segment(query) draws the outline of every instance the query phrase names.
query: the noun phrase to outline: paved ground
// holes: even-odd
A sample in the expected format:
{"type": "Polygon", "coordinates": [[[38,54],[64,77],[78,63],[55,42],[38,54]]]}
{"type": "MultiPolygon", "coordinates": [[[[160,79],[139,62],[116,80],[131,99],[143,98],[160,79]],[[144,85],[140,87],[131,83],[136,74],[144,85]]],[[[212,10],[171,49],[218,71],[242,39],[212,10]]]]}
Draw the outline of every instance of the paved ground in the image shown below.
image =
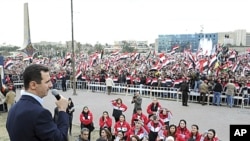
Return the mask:
{"type": "MultiPolygon", "coordinates": [[[[171,110],[173,114],[173,118],[169,124],[178,124],[179,120],[184,118],[187,122],[187,126],[190,128],[192,124],[197,124],[202,132],[211,128],[215,129],[219,138],[223,141],[229,141],[229,124],[249,124],[250,109],[230,108],[223,106],[202,106],[196,103],[189,103],[188,107],[181,106],[181,102],[172,101],[166,100],[159,100],[162,106],[167,108],[171,110]]],[[[88,106],[93,113],[94,117],[94,123],[97,129],[99,129],[98,121],[103,111],[107,110],[111,116],[112,114],[112,110],[111,106],[110,101],[119,97],[122,98],[123,102],[128,106],[128,110],[125,112],[126,118],[130,123],[133,107],[133,105],[131,102],[132,97],[123,95],[107,95],[103,93],[94,93],[86,91],[77,91],[77,95],[72,95],[72,90],[68,90],[67,92],[58,91],[66,97],[71,97],[76,107],[76,111],[74,113],[73,123],[74,125],[74,137],[80,132],[79,124],[80,126],[79,116],[84,106],[88,106]]],[[[53,110],[55,106],[55,98],[50,93],[44,100],[44,107],[48,108],[53,114],[53,110]]],[[[143,112],[146,113],[146,106],[153,100],[148,98],[143,98],[143,112]]],[[[0,128],[0,140],[2,140],[4,135],[7,136],[5,126],[1,125],[0,128]]],[[[1,113],[0,118],[4,119],[6,118],[6,114],[1,113]]],[[[20,96],[19,91],[17,91],[17,100],[20,96]]]]}

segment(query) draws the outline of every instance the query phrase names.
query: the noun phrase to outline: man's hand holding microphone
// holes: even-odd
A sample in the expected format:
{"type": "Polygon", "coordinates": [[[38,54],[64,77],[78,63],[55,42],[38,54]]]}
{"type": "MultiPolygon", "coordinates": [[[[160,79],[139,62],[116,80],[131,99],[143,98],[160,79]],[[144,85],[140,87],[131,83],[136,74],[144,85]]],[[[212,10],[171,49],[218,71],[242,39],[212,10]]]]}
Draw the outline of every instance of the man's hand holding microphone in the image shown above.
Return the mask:
{"type": "Polygon", "coordinates": [[[56,89],[52,89],[51,93],[56,97],[57,101],[55,102],[58,108],[58,111],[62,111],[66,112],[66,110],[68,106],[68,99],[67,99],[61,95],[60,95],[56,89]]]}

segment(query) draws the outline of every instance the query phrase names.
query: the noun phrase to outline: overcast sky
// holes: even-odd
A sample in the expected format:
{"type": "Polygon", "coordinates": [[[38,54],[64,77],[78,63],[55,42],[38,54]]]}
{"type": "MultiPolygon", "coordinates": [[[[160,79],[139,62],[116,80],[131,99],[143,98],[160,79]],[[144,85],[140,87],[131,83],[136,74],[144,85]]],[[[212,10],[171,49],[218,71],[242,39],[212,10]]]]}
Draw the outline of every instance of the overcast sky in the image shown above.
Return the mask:
{"type": "MultiPolygon", "coordinates": [[[[232,0],[228,1],[222,0],[73,0],[74,8],[74,39],[83,43],[88,43],[95,44],[96,42],[113,44],[114,40],[146,40],[152,43],[157,38],[159,34],[174,34],[197,33],[201,29],[200,25],[204,25],[204,32],[213,32],[232,31],[236,29],[245,29],[250,32],[249,6],[246,0],[232,0]]],[[[31,42],[48,41],[58,42],[61,41],[71,40],[71,9],[70,0],[0,0],[0,44],[4,43],[22,46],[23,42],[23,32],[24,3],[28,1],[30,24],[31,42]]]]}

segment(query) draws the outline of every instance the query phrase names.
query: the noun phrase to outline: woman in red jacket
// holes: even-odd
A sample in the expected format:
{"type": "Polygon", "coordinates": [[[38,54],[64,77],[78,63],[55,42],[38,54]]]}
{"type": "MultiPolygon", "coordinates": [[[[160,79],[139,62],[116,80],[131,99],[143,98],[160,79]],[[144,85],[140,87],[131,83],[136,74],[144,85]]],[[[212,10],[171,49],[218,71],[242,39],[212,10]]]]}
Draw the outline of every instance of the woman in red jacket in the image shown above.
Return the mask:
{"type": "Polygon", "coordinates": [[[171,124],[168,128],[167,136],[166,137],[172,136],[176,141],[177,136],[176,131],[177,133],[177,126],[173,124],[171,124]]]}
{"type": "Polygon", "coordinates": [[[166,108],[161,108],[163,109],[160,109],[159,113],[159,117],[162,122],[168,127],[169,127],[169,123],[170,119],[174,116],[172,116],[172,112],[166,108]]]}
{"type": "Polygon", "coordinates": [[[102,116],[101,116],[99,120],[100,132],[99,133],[101,137],[101,129],[106,128],[111,132],[112,122],[112,118],[110,118],[108,112],[106,111],[104,111],[102,116]]]}
{"type": "Polygon", "coordinates": [[[185,141],[189,139],[190,137],[190,132],[187,127],[186,124],[186,120],[182,119],[179,121],[179,124],[177,128],[177,133],[176,131],[177,135],[177,140],[180,141],[185,141]]]}
{"type": "Polygon", "coordinates": [[[150,103],[147,107],[148,118],[151,119],[149,118],[153,115],[157,115],[158,117],[158,113],[161,108],[161,106],[157,99],[155,98],[154,98],[152,103],[150,103]]]}
{"type": "Polygon", "coordinates": [[[117,122],[118,122],[120,118],[120,115],[122,115],[124,111],[125,112],[127,110],[127,106],[123,103],[121,98],[117,98],[117,99],[111,101],[112,107],[113,107],[113,111],[112,115],[114,118],[116,123],[117,122]]]}
{"type": "Polygon", "coordinates": [[[219,141],[218,137],[216,137],[216,133],[214,129],[209,129],[206,133],[202,134],[204,135],[202,136],[200,141],[219,141]]]}
{"type": "Polygon", "coordinates": [[[90,141],[91,136],[91,132],[94,130],[93,119],[93,115],[91,111],[89,110],[87,106],[84,106],[82,113],[80,115],[81,129],[84,128],[88,128],[89,130],[89,137],[88,137],[90,141]]]}
{"type": "Polygon", "coordinates": [[[189,137],[190,135],[189,141],[200,141],[201,137],[201,134],[199,133],[199,129],[198,125],[194,124],[191,126],[191,131],[189,137]]]}
{"type": "Polygon", "coordinates": [[[128,135],[127,134],[127,133],[130,129],[131,127],[129,123],[125,120],[125,115],[121,114],[123,115],[120,115],[120,117],[119,121],[115,123],[114,128],[114,132],[113,132],[116,137],[118,133],[118,131],[122,131],[124,135],[124,139],[126,140],[128,135]]]}
{"type": "Polygon", "coordinates": [[[159,132],[158,133],[158,137],[157,135],[156,141],[165,141],[166,138],[168,133],[168,130],[166,125],[163,125],[159,132]]]}

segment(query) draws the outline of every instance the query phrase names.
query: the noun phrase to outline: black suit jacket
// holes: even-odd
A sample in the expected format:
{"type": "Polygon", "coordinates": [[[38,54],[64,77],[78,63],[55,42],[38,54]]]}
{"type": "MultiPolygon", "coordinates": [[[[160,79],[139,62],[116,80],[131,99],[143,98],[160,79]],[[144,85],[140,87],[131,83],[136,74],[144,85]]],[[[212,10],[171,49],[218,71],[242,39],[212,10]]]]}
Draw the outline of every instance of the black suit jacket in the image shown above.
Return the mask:
{"type": "Polygon", "coordinates": [[[26,95],[22,95],[20,99],[11,109],[8,114],[6,126],[11,141],[67,141],[67,135],[69,119],[67,113],[62,111],[59,112],[59,116],[56,124],[53,120],[52,115],[47,109],[43,108],[41,104],[35,99],[33,97],[26,95]]]}

